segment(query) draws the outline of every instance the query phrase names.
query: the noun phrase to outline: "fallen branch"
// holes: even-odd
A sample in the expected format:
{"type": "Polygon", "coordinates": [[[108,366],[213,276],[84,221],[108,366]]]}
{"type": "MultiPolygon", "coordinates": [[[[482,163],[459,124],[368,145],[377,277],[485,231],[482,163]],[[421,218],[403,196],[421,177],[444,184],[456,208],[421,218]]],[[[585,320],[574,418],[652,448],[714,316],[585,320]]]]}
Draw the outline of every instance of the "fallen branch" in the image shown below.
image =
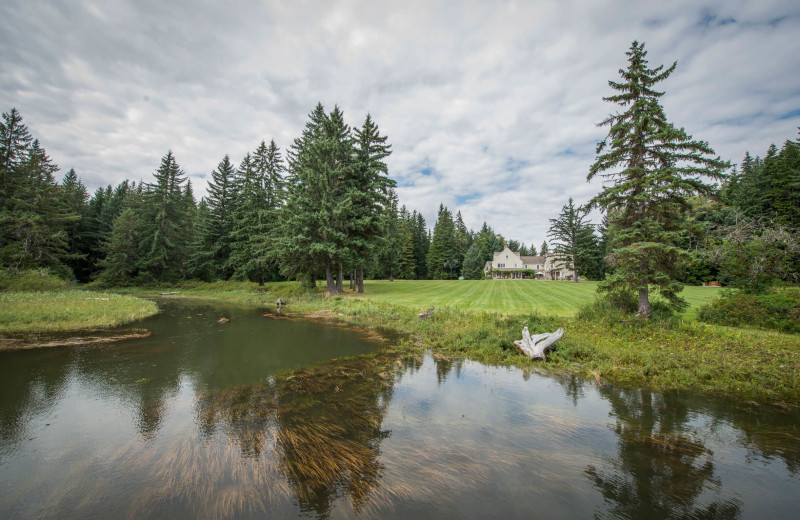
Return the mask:
{"type": "Polygon", "coordinates": [[[532,359],[546,360],[545,354],[545,350],[549,348],[558,340],[562,337],[564,332],[562,327],[552,333],[545,333],[534,336],[531,336],[526,325],[522,332],[523,339],[513,342],[525,355],[532,359]]]}

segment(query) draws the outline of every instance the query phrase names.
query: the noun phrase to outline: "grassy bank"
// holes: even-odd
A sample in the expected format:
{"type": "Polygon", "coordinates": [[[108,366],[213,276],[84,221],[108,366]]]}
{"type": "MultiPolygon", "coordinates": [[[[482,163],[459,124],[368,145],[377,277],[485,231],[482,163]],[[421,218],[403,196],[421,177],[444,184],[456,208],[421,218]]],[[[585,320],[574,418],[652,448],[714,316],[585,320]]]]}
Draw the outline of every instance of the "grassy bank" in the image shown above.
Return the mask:
{"type": "MultiPolygon", "coordinates": [[[[431,282],[367,282],[365,295],[346,294],[335,298],[300,291],[295,283],[269,284],[261,289],[253,284],[185,284],[171,289],[127,290],[134,293],[181,292],[170,297],[204,298],[269,307],[279,297],[290,302],[286,310],[316,316],[332,316],[355,325],[390,328],[403,333],[400,347],[409,351],[429,348],[441,354],[468,357],[488,364],[515,365],[524,369],[538,369],[629,386],[644,386],[659,390],[687,390],[777,402],[800,403],[800,336],[711,325],[690,320],[669,324],[643,323],[638,320],[613,323],[601,320],[583,320],[571,315],[530,311],[546,299],[543,291],[556,291],[549,301],[590,301],[595,296],[588,290],[579,298],[569,291],[585,291],[591,284],[545,283],[531,282],[528,288],[509,282],[431,282]],[[533,333],[565,328],[566,333],[545,363],[529,361],[512,346],[526,324],[533,333]],[[449,307],[445,301],[482,301],[507,306],[506,314],[449,307]],[[417,315],[432,305],[437,308],[428,319],[422,320],[417,315]],[[393,291],[397,291],[399,304],[387,303],[393,291]],[[508,299],[513,294],[525,296],[508,299]]],[[[707,288],[695,288],[699,293],[707,288]]]]}
{"type": "Polygon", "coordinates": [[[52,333],[111,327],[131,322],[155,314],[159,309],[154,302],[130,296],[77,290],[64,290],[60,291],[28,292],[0,292],[0,334],[52,333]]]}
{"type": "MultiPolygon", "coordinates": [[[[365,293],[362,297],[370,300],[403,305],[431,307],[446,306],[460,310],[508,313],[535,313],[551,315],[573,316],[581,306],[595,299],[597,282],[538,281],[532,280],[466,280],[456,281],[398,280],[393,282],[383,281],[365,281],[365,293]]],[[[687,286],[682,294],[690,306],[683,316],[694,319],[696,309],[719,296],[719,288],[687,286]]]]}

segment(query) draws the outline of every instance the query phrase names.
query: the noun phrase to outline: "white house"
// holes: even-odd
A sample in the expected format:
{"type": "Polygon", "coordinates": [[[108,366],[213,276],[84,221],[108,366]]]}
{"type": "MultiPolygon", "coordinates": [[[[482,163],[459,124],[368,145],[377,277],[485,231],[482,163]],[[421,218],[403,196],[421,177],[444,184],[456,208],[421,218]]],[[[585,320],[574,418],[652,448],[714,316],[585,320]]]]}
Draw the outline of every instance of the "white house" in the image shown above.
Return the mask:
{"type": "Polygon", "coordinates": [[[521,256],[519,252],[513,252],[506,245],[502,252],[495,252],[492,260],[486,262],[484,270],[486,277],[490,276],[494,279],[520,279],[533,277],[537,279],[552,280],[559,280],[570,279],[573,275],[573,271],[567,268],[566,262],[556,260],[555,255],[521,256]]]}

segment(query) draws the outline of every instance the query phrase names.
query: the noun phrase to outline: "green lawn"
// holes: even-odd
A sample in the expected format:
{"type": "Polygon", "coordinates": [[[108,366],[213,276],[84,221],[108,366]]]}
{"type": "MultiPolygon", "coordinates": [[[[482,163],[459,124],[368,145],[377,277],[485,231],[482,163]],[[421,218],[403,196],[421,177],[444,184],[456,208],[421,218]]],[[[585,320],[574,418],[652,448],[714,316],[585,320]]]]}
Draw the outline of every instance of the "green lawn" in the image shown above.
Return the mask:
{"type": "MultiPolygon", "coordinates": [[[[399,280],[394,282],[382,281],[365,281],[365,294],[357,296],[367,299],[420,308],[447,306],[463,310],[476,311],[488,311],[514,314],[536,312],[540,314],[568,316],[574,314],[580,306],[594,300],[597,282],[580,282],[517,280],[467,280],[455,281],[433,280],[399,280]]],[[[687,286],[682,294],[691,306],[684,316],[691,318],[695,316],[695,309],[719,295],[719,288],[687,286]]]]}

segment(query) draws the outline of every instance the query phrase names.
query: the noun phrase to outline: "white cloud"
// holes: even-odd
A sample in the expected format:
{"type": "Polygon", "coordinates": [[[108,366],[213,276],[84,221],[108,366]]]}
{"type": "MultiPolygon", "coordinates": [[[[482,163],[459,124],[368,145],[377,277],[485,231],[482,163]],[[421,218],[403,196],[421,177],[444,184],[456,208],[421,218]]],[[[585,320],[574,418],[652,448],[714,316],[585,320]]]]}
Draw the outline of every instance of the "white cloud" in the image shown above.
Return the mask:
{"type": "Polygon", "coordinates": [[[800,105],[800,56],[796,51],[800,6],[795,2],[579,2],[575,1],[487,2],[270,2],[230,5],[217,2],[29,2],[15,0],[0,5],[0,93],[4,111],[15,105],[61,169],[75,168],[91,188],[127,179],[149,179],[163,154],[171,148],[201,194],[205,177],[227,152],[236,162],[263,139],[274,138],[284,150],[301,130],[315,103],[339,104],[354,127],[370,112],[394,147],[389,162],[403,204],[422,212],[432,227],[440,201],[462,214],[469,227],[478,228],[485,220],[504,236],[540,246],[549,224],[571,195],[581,204],[599,190],[599,182],[585,183],[586,174],[604,130],[594,125],[615,108],[600,99],[611,92],[607,84],[625,64],[625,52],[634,38],[646,42],[651,65],[679,63],[675,74],[663,83],[665,108],[671,121],[711,144],[722,157],[737,163],[746,150],[762,155],[770,143],[796,136],[800,105]]]}

